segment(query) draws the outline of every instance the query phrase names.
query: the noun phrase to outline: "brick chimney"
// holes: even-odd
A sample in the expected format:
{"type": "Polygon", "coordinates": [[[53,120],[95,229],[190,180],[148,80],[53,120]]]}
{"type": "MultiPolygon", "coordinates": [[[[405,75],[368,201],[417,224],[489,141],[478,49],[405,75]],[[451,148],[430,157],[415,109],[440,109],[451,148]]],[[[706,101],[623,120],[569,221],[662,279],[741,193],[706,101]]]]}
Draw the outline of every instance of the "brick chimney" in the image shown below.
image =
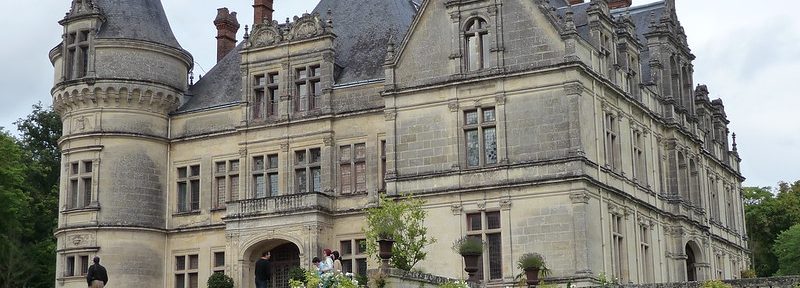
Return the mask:
{"type": "Polygon", "coordinates": [[[581,4],[585,1],[581,0],[569,0],[567,1],[569,5],[572,5],[581,4]]]}
{"type": "Polygon", "coordinates": [[[262,23],[265,19],[270,22],[273,20],[273,11],[274,13],[273,4],[273,0],[255,0],[253,5],[254,11],[254,24],[262,23]]]}
{"type": "Polygon", "coordinates": [[[629,7],[632,5],[632,0],[608,0],[608,3],[609,9],[615,9],[629,7]]]}
{"type": "Polygon", "coordinates": [[[237,13],[235,12],[231,12],[226,8],[219,8],[217,16],[213,22],[217,29],[217,63],[232,50],[236,47],[236,35],[240,26],[236,17],[237,13]]]}

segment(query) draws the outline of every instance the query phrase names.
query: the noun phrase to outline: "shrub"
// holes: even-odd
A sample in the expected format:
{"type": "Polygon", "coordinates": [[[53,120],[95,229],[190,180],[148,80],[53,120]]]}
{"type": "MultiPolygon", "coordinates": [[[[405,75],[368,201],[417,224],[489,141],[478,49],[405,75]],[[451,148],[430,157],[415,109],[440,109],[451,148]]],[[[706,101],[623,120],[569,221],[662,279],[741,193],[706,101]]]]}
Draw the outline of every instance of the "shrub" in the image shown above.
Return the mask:
{"type": "Polygon", "coordinates": [[[485,244],[480,238],[474,237],[470,237],[466,236],[455,241],[452,248],[456,252],[461,255],[478,255],[482,254],[485,244]]]}
{"type": "Polygon", "coordinates": [[[207,281],[207,288],[233,288],[234,284],[233,279],[229,276],[225,275],[224,273],[216,272],[209,277],[207,281]]]}
{"type": "Polygon", "coordinates": [[[741,270],[741,278],[746,279],[752,278],[756,278],[757,276],[756,271],[752,269],[741,270]]]}
{"type": "Polygon", "coordinates": [[[518,265],[518,269],[525,270],[533,268],[540,269],[545,268],[545,264],[543,256],[537,253],[526,253],[519,258],[518,265]]]}
{"type": "Polygon", "coordinates": [[[437,287],[441,288],[469,288],[468,284],[466,282],[462,281],[449,281],[449,282],[442,284],[437,287]]]}
{"type": "Polygon", "coordinates": [[[294,267],[289,270],[288,275],[289,279],[291,280],[295,280],[303,283],[304,284],[307,282],[306,277],[306,269],[305,269],[301,267],[294,267]]]}
{"type": "Polygon", "coordinates": [[[704,288],[731,288],[733,287],[729,284],[724,283],[719,280],[710,280],[705,282],[704,282],[701,287],[704,288]]]}

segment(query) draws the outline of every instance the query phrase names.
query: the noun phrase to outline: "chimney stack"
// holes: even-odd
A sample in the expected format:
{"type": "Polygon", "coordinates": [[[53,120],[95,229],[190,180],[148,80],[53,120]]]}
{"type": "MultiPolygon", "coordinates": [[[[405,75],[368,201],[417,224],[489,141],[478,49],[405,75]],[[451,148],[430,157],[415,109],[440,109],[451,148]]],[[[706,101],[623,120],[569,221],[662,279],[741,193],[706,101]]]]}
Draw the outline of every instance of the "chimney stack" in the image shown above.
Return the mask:
{"type": "Polygon", "coordinates": [[[581,4],[585,1],[581,0],[568,0],[568,4],[571,5],[581,4]]]}
{"type": "Polygon", "coordinates": [[[230,14],[228,8],[219,8],[217,16],[213,22],[217,29],[218,33],[216,37],[217,41],[217,63],[231,51],[236,47],[236,35],[240,26],[236,17],[237,13],[232,11],[230,14]]]}
{"type": "Polygon", "coordinates": [[[253,5],[254,11],[254,24],[262,23],[265,19],[269,22],[272,22],[274,9],[273,8],[273,0],[255,0],[253,5]]]}
{"type": "Polygon", "coordinates": [[[609,9],[615,9],[629,7],[632,5],[632,0],[609,0],[608,3],[609,9]]]}

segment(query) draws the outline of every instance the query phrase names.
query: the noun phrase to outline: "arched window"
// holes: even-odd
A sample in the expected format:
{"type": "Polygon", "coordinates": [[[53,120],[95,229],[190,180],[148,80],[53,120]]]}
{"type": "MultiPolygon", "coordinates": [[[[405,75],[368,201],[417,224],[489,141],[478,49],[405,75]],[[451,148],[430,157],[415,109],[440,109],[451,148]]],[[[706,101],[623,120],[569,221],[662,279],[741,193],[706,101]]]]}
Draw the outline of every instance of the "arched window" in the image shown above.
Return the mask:
{"type": "Polygon", "coordinates": [[[466,61],[469,71],[474,71],[483,69],[488,67],[489,45],[487,22],[480,18],[471,19],[465,29],[466,51],[466,61]]]}

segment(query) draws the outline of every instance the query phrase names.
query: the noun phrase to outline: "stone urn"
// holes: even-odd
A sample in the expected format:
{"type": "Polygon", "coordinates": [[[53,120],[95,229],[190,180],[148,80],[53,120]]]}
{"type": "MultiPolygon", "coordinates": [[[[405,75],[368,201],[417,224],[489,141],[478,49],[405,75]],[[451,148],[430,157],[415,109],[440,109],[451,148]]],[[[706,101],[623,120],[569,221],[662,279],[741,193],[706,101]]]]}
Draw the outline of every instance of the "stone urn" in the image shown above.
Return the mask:
{"type": "Polygon", "coordinates": [[[462,254],[463,259],[464,257],[465,272],[467,272],[469,276],[468,281],[473,282],[477,282],[477,279],[475,279],[475,275],[478,270],[480,264],[480,260],[481,254],[462,254]]]}
{"type": "Polygon", "coordinates": [[[528,268],[524,269],[526,276],[527,284],[530,286],[534,285],[538,285],[540,281],[539,279],[539,275],[540,269],[536,267],[530,267],[532,268],[528,268]]]}
{"type": "Polygon", "coordinates": [[[377,240],[379,247],[378,255],[380,259],[381,258],[384,265],[384,268],[388,268],[388,263],[391,258],[393,254],[392,251],[393,245],[395,241],[390,239],[383,238],[378,240],[377,240]]]}

